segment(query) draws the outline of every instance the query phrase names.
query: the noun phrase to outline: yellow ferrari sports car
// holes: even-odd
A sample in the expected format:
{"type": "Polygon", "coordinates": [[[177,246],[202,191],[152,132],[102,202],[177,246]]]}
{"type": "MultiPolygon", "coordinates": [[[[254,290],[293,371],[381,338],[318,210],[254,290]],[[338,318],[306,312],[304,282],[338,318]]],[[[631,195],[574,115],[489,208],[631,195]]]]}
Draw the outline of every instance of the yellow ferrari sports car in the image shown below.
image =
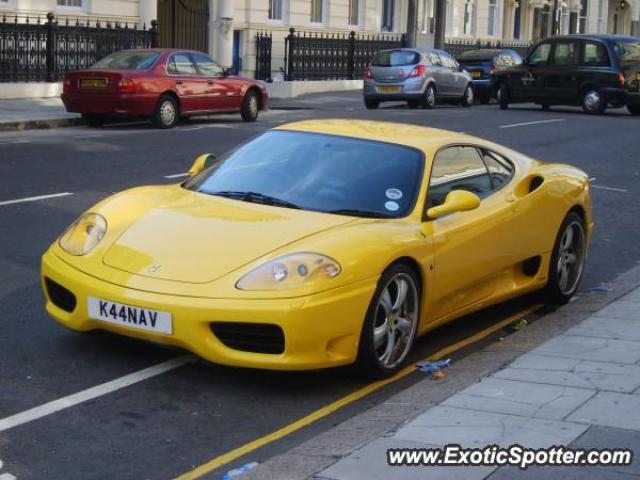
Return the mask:
{"type": "Polygon", "coordinates": [[[570,165],[542,163],[505,147],[467,135],[410,125],[354,120],[317,120],[291,123],[272,129],[221,157],[206,154],[196,159],[184,184],[139,187],[111,196],[86,211],[51,246],[42,258],[42,281],[48,315],[77,332],[98,329],[184,348],[211,362],[236,366],[286,370],[313,369],[356,363],[368,375],[379,378],[399,370],[417,336],[463,315],[527,292],[542,290],[549,302],[566,303],[578,288],[593,228],[588,175],[570,165]]]}

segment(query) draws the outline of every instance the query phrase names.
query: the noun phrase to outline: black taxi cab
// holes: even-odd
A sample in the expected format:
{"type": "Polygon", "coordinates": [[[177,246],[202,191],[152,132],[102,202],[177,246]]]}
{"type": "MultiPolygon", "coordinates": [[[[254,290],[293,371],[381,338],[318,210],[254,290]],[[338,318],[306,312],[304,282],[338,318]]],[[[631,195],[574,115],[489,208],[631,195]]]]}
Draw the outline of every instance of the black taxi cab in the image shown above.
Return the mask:
{"type": "Polygon", "coordinates": [[[581,105],[584,111],[591,113],[602,113],[609,107],[626,107],[632,115],[640,115],[640,39],[633,37],[617,35],[568,35],[549,38],[538,43],[530,51],[524,62],[520,65],[496,71],[492,74],[491,87],[501,109],[507,109],[510,103],[532,102],[541,105],[543,109],[548,109],[550,105],[581,105]]]}

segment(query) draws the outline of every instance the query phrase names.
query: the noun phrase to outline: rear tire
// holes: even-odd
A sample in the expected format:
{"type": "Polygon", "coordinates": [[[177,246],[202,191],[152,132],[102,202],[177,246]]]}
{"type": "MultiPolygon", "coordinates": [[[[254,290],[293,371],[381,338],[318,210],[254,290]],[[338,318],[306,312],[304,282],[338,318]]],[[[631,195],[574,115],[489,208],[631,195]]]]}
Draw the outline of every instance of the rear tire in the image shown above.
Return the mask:
{"type": "Polygon", "coordinates": [[[421,104],[423,108],[427,109],[431,109],[435,106],[436,100],[436,94],[435,89],[433,84],[429,84],[426,89],[422,99],[421,100],[421,104]]]}
{"type": "Polygon", "coordinates": [[[376,109],[379,107],[380,101],[372,99],[366,98],[365,96],[364,101],[364,102],[366,109],[371,110],[376,109]]]}
{"type": "Polygon", "coordinates": [[[603,114],[607,107],[607,102],[605,97],[603,93],[596,87],[591,87],[586,89],[583,93],[581,103],[583,109],[586,113],[595,114],[603,114]]]}
{"type": "Polygon", "coordinates": [[[635,116],[640,115],[640,105],[627,105],[627,109],[630,113],[630,114],[635,116]]]}
{"type": "Polygon", "coordinates": [[[472,106],[474,102],[474,94],[473,89],[471,85],[467,85],[467,86],[460,102],[461,107],[467,107],[467,108],[472,106]]]}
{"type": "Polygon", "coordinates": [[[568,213],[561,225],[556,238],[550,261],[547,284],[542,293],[547,302],[553,304],[567,304],[576,291],[581,280],[586,256],[586,236],[583,218],[577,213],[573,211],[568,213]]]}
{"type": "Polygon", "coordinates": [[[420,287],[418,274],[406,264],[398,263],[389,267],[382,275],[368,309],[361,333],[356,364],[357,369],[369,378],[378,379],[392,375],[401,369],[415,340],[420,310],[420,287]]]}
{"type": "Polygon", "coordinates": [[[105,123],[106,119],[106,115],[98,114],[81,114],[82,118],[88,126],[95,127],[101,127],[105,123]]]}
{"type": "Polygon", "coordinates": [[[504,82],[499,84],[499,88],[498,88],[496,96],[501,110],[507,110],[509,107],[509,93],[507,85],[504,82]]]}
{"type": "Polygon", "coordinates": [[[164,129],[169,129],[174,127],[177,122],[178,116],[178,107],[176,99],[172,96],[168,95],[164,95],[159,98],[155,111],[152,117],[152,123],[155,128],[164,129]]]}
{"type": "Polygon", "coordinates": [[[257,93],[253,90],[249,90],[246,94],[242,104],[241,113],[241,117],[243,121],[248,122],[253,122],[257,120],[259,111],[259,102],[257,93]]]}

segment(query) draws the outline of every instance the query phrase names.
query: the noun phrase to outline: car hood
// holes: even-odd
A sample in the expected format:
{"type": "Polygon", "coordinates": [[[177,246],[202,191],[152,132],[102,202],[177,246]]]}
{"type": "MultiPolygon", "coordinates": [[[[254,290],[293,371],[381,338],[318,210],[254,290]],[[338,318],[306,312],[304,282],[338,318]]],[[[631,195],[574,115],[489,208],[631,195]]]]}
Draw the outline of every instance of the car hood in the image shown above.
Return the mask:
{"type": "Polygon", "coordinates": [[[163,205],[151,208],[135,221],[112,243],[103,256],[103,263],[108,266],[137,275],[180,282],[199,283],[211,282],[269,253],[301,238],[354,221],[352,217],[334,215],[254,204],[192,192],[184,190],[184,194],[163,205]]]}

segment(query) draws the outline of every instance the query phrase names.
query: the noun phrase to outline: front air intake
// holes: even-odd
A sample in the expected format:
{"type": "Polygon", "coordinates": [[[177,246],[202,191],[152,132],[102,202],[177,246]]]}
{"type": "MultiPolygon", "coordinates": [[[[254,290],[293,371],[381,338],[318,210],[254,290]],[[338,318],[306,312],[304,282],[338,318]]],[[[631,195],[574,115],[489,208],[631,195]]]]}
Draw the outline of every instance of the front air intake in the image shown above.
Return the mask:
{"type": "Polygon", "coordinates": [[[77,301],[75,295],[69,290],[45,276],[45,286],[51,302],[59,308],[70,313],[75,309],[77,301]]]}
{"type": "Polygon", "coordinates": [[[285,345],[284,332],[279,326],[271,324],[248,323],[236,322],[212,322],[210,327],[215,336],[226,346],[236,350],[248,352],[270,354],[280,354],[284,352],[285,345]]]}

